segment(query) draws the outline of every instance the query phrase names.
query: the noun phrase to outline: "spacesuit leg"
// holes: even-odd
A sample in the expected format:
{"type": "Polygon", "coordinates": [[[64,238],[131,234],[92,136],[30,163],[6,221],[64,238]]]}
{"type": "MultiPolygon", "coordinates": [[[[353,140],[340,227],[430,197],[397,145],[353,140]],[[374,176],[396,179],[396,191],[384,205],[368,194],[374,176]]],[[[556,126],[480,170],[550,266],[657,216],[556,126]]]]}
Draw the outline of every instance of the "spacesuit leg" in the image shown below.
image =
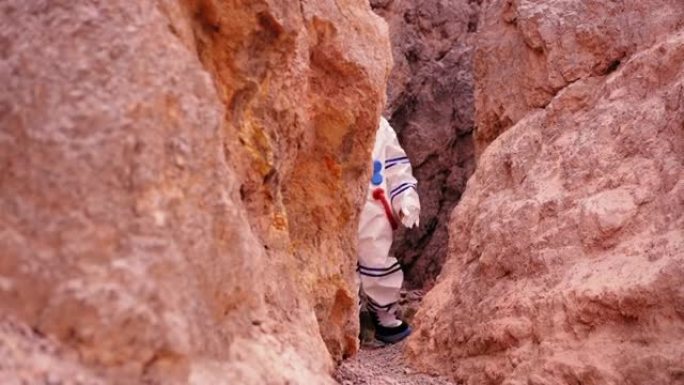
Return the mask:
{"type": "Polygon", "coordinates": [[[397,259],[388,255],[392,242],[393,231],[389,222],[384,216],[379,215],[361,224],[359,235],[359,264],[358,268],[361,282],[361,287],[369,302],[369,306],[374,310],[383,310],[387,311],[398,301],[403,279],[403,272],[397,259]]]}

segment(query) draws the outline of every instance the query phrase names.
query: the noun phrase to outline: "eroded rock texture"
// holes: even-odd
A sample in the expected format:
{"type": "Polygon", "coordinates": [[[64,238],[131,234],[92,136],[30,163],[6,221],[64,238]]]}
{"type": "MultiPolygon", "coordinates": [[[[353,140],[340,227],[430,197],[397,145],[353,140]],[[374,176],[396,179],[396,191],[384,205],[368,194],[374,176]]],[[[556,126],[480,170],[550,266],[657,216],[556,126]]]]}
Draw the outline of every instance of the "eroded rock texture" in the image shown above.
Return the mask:
{"type": "MultiPolygon", "coordinates": [[[[317,1],[168,1],[94,0],[90,1],[16,1],[0,3],[0,240],[0,314],[13,317],[0,328],[1,341],[32,341],[11,336],[14,324],[55,340],[65,352],[31,368],[55,375],[54,381],[72,381],[68,371],[54,369],[54,365],[81,366],[107,383],[232,384],[331,383],[332,359],[355,352],[358,331],[354,280],[356,221],[369,171],[367,159],[384,98],[391,58],[386,26],[365,1],[317,1]]],[[[0,364],[0,378],[12,382],[20,373],[0,364]]],[[[0,354],[14,355],[18,350],[0,349],[0,354]]]]}
{"type": "Polygon", "coordinates": [[[308,294],[315,309],[323,338],[335,359],[351,354],[357,349],[358,325],[356,287],[354,283],[357,216],[365,190],[372,143],[380,110],[385,99],[384,89],[391,63],[386,24],[373,14],[365,1],[357,0],[341,5],[334,1],[315,2],[249,1],[235,3],[216,0],[186,0],[193,23],[193,30],[200,59],[216,78],[221,99],[227,107],[225,125],[228,133],[224,149],[226,158],[239,175],[241,197],[248,210],[250,222],[260,236],[267,254],[285,253],[288,269],[308,294]]]}
{"type": "Polygon", "coordinates": [[[580,79],[605,75],[615,70],[637,52],[651,46],[682,24],[681,1],[667,0],[641,1],[637,0],[615,1],[591,0],[586,1],[490,0],[483,3],[474,59],[475,76],[477,85],[475,94],[476,128],[475,137],[477,152],[481,152],[494,138],[535,109],[544,108],[560,90],[580,79]]]}
{"type": "Polygon", "coordinates": [[[102,385],[107,383],[103,379],[91,370],[80,363],[76,352],[61,349],[57,342],[36,333],[26,325],[10,319],[3,315],[0,319],[0,356],[2,360],[0,364],[0,382],[4,385],[40,384],[89,385],[102,385]]]}
{"type": "Polygon", "coordinates": [[[386,113],[414,167],[414,173],[418,180],[422,207],[420,229],[397,232],[393,253],[402,261],[406,274],[407,287],[412,288],[430,287],[440,270],[446,256],[449,214],[459,199],[474,168],[474,156],[472,143],[473,113],[472,37],[477,27],[478,2],[465,0],[376,0],[371,2],[375,11],[386,19],[389,25],[395,63],[388,87],[388,104],[386,113]]]}
{"type": "MultiPolygon", "coordinates": [[[[406,353],[420,368],[446,373],[466,384],[681,384],[684,379],[684,230],[684,4],[678,1],[642,2],[532,1],[484,2],[482,29],[476,62],[478,129],[492,129],[509,118],[500,128],[511,126],[485,149],[461,202],[453,212],[450,227],[450,257],[435,288],[427,295],[415,319],[416,329],[406,353]],[[544,93],[542,84],[554,85],[544,93]]],[[[490,136],[479,136],[483,146],[490,136]]]]}

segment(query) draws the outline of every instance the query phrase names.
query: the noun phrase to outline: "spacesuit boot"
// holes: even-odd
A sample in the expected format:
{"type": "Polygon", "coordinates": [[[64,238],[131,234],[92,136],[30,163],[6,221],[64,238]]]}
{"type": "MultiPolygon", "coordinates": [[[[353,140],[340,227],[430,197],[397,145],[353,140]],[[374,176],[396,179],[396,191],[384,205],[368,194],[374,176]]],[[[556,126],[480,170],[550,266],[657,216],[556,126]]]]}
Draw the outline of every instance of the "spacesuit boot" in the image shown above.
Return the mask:
{"type": "Polygon", "coordinates": [[[411,327],[405,322],[397,318],[395,309],[390,309],[388,310],[375,310],[371,312],[375,328],[375,338],[380,341],[387,343],[395,343],[400,341],[409,336],[412,331],[411,327]]]}

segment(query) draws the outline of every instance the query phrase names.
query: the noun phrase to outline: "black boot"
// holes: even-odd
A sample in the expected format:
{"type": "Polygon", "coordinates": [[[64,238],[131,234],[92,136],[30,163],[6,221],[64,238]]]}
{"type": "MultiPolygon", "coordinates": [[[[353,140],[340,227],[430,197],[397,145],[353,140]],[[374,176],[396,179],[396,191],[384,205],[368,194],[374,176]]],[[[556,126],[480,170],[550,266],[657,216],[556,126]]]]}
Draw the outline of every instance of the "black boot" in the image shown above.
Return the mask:
{"type": "Polygon", "coordinates": [[[380,323],[379,318],[375,311],[371,312],[373,321],[375,328],[375,337],[376,339],[385,343],[396,343],[404,339],[410,335],[412,331],[411,327],[407,323],[403,321],[396,326],[385,326],[380,323]]]}

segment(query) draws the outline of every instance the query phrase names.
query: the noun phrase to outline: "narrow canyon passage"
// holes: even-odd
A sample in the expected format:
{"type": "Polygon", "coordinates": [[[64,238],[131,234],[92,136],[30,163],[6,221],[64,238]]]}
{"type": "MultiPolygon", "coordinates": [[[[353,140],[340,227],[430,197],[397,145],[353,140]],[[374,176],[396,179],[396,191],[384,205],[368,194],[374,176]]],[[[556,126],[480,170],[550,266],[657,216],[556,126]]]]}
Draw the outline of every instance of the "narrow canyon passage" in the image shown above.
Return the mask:
{"type": "Polygon", "coordinates": [[[682,385],[684,379],[684,0],[59,0],[0,0],[0,257],[0,384],[5,385],[410,385],[682,385]],[[376,165],[369,161],[380,116],[389,120],[415,169],[422,206],[419,229],[396,231],[393,253],[405,266],[405,291],[399,304],[414,333],[400,344],[379,347],[358,315],[357,270],[359,216],[376,165]]]}
{"type": "MultiPolygon", "coordinates": [[[[413,164],[414,174],[418,180],[422,208],[420,229],[399,229],[391,252],[401,260],[405,276],[405,288],[400,305],[404,318],[411,323],[424,292],[432,287],[447,257],[449,216],[465,189],[466,182],[475,169],[475,155],[473,143],[474,109],[474,77],[472,63],[474,36],[477,31],[480,1],[462,0],[433,0],[420,2],[412,0],[371,1],[374,11],[385,19],[389,25],[393,51],[394,65],[388,84],[388,103],[385,113],[413,164]]],[[[456,384],[444,377],[419,373],[411,368],[403,353],[405,342],[393,345],[385,345],[372,339],[372,324],[362,321],[362,341],[359,354],[343,362],[334,376],[342,385],[447,385],[456,384]]]]}
{"type": "Polygon", "coordinates": [[[421,227],[410,231],[401,228],[396,235],[392,252],[403,264],[407,289],[427,289],[432,286],[447,257],[448,237],[448,225],[451,212],[458,202],[475,167],[475,155],[473,142],[474,120],[474,91],[473,54],[481,1],[471,0],[430,0],[426,1],[406,0],[389,1],[375,0],[370,2],[374,11],[388,22],[394,63],[387,87],[388,101],[384,114],[397,132],[400,141],[412,162],[414,174],[418,180],[418,189],[421,199],[421,227]]]}

